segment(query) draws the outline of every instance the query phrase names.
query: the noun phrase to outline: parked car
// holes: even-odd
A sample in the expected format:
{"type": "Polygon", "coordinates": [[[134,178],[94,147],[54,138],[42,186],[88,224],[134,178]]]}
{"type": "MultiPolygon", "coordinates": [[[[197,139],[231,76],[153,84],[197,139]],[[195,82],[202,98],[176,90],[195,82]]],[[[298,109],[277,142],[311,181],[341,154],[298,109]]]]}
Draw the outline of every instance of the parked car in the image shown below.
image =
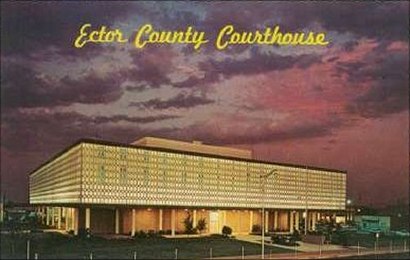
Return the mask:
{"type": "Polygon", "coordinates": [[[401,230],[397,231],[392,231],[393,234],[399,236],[406,237],[410,237],[410,232],[406,230],[401,230]]]}
{"type": "Polygon", "coordinates": [[[296,242],[296,238],[294,236],[290,235],[272,235],[271,239],[272,243],[281,245],[292,246],[298,246],[300,245],[296,242]]]}

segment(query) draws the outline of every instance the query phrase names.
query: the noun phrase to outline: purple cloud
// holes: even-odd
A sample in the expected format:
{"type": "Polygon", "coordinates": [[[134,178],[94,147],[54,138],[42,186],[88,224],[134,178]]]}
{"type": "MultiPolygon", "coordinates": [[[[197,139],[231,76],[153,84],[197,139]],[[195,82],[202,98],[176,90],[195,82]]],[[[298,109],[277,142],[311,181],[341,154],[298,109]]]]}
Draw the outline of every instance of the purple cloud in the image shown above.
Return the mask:
{"type": "Polygon", "coordinates": [[[66,76],[59,80],[55,80],[27,66],[13,63],[5,63],[2,72],[1,88],[2,90],[2,108],[33,107],[50,107],[60,105],[69,105],[73,103],[95,104],[100,103],[109,103],[117,100],[122,96],[123,92],[120,86],[124,80],[116,73],[111,73],[104,76],[98,76],[92,72],[78,79],[74,79],[69,76],[66,76]]]}
{"type": "Polygon", "coordinates": [[[190,108],[195,107],[200,105],[204,105],[214,103],[214,101],[203,96],[198,96],[193,94],[189,94],[186,92],[182,92],[177,95],[169,99],[164,100],[157,98],[142,102],[132,102],[128,105],[142,108],[156,109],[160,110],[172,108],[190,108]]]}

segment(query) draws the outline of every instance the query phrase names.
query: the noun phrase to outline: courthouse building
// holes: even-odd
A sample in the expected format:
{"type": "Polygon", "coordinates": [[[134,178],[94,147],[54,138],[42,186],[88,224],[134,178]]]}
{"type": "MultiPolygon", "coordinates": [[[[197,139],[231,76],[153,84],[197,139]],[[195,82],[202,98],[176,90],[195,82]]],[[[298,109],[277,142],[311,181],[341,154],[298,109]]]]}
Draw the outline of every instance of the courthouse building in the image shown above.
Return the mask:
{"type": "Polygon", "coordinates": [[[80,228],[88,228],[93,233],[134,234],[139,231],[162,231],[174,235],[185,230],[183,222],[190,214],[194,227],[201,218],[207,223],[204,233],[221,233],[222,227],[226,225],[232,228],[234,233],[250,233],[254,225],[262,226],[262,207],[265,208],[264,221],[265,231],[277,231],[292,232],[296,230],[303,230],[306,222],[308,230],[313,230],[317,221],[324,218],[335,218],[336,213],[345,211],[346,191],[346,171],[257,160],[253,159],[251,151],[242,149],[208,145],[195,141],[191,143],[150,137],[145,137],[131,144],[126,144],[93,140],[81,140],[67,148],[29,174],[29,195],[30,203],[35,206],[46,224],[62,230],[72,231],[77,235],[80,228]]]}

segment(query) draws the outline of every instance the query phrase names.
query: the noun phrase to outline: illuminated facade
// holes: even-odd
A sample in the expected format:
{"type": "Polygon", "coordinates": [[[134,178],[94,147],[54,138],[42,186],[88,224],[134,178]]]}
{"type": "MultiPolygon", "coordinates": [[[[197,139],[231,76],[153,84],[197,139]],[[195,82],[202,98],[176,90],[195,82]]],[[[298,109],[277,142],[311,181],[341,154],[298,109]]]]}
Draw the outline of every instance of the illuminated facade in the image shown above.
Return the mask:
{"type": "Polygon", "coordinates": [[[247,150],[207,145],[198,142],[190,143],[154,138],[144,138],[130,145],[91,140],[82,140],[62,152],[41,166],[30,174],[30,203],[37,206],[46,223],[61,229],[72,230],[77,233],[80,228],[89,228],[96,233],[116,233],[133,234],[138,230],[168,231],[171,235],[184,230],[183,220],[190,214],[195,226],[199,219],[206,219],[206,233],[220,233],[224,225],[230,226],[234,233],[249,233],[254,225],[261,225],[261,206],[266,206],[265,227],[267,231],[279,230],[292,232],[301,229],[307,212],[308,229],[313,229],[317,220],[345,209],[346,189],[346,173],[342,171],[253,160],[251,152],[247,150]],[[274,172],[262,183],[261,175],[274,172]],[[265,192],[261,192],[263,184],[265,192]]]}

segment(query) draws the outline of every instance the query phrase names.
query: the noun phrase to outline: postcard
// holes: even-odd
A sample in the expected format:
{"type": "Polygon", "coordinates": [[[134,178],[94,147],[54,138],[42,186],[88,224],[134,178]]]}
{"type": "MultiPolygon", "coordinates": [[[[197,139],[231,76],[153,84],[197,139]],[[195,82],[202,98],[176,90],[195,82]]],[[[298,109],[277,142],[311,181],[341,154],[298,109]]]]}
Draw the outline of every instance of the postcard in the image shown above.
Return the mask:
{"type": "Polygon", "coordinates": [[[409,216],[409,3],[404,1],[54,1],[1,1],[1,176],[0,231],[2,259],[299,259],[329,258],[362,259],[408,259],[410,245],[409,216]]]}

